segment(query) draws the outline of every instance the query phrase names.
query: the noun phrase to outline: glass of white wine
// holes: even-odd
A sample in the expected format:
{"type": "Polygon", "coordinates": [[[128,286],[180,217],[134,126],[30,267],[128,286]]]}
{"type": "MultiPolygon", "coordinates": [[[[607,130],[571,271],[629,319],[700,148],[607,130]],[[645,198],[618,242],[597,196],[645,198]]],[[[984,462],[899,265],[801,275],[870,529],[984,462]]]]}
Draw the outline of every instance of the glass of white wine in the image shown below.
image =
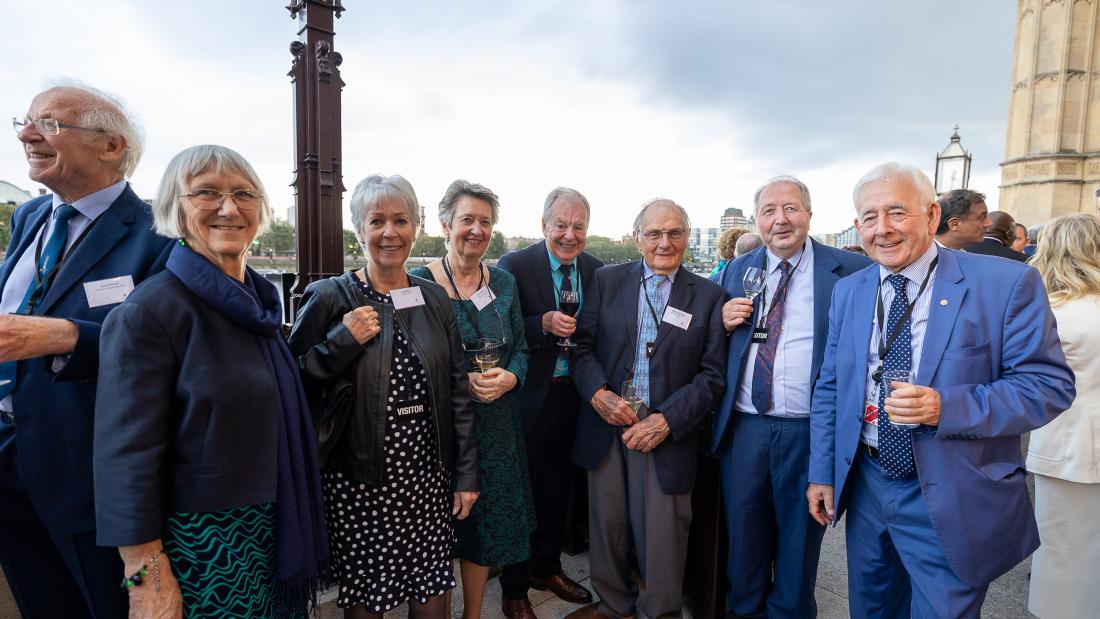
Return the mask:
{"type": "Polygon", "coordinates": [[[478,344],[474,354],[474,360],[479,369],[479,372],[483,373],[489,369],[496,367],[500,360],[502,344],[499,340],[488,338],[482,338],[478,340],[478,344]]]}
{"type": "Polygon", "coordinates": [[[637,414],[643,402],[642,398],[638,390],[633,381],[625,381],[622,385],[620,393],[620,398],[637,414]]]}
{"type": "Polygon", "coordinates": [[[750,300],[754,300],[760,293],[763,289],[766,279],[766,274],[764,270],[757,267],[747,267],[743,279],[745,294],[750,300]]]}

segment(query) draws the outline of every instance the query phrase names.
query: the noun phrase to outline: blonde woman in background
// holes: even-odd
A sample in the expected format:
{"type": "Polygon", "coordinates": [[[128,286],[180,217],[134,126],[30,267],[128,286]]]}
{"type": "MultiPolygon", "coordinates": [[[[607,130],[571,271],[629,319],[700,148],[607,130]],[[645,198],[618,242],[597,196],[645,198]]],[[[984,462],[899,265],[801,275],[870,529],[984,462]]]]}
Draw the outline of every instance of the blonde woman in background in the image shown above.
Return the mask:
{"type": "Polygon", "coordinates": [[[1066,359],[1076,377],[1077,398],[1071,407],[1046,426],[1032,431],[1026,465],[1035,475],[1036,515],[1042,544],[1033,557],[1028,610],[1041,617],[1064,619],[1094,617],[1100,605],[1100,587],[1096,586],[1096,576],[1100,571],[1100,508],[1100,331],[1097,320],[1100,315],[1100,218],[1084,213],[1060,217],[1046,224],[1039,235],[1038,249],[1030,262],[1039,270],[1048,292],[1066,359]]]}

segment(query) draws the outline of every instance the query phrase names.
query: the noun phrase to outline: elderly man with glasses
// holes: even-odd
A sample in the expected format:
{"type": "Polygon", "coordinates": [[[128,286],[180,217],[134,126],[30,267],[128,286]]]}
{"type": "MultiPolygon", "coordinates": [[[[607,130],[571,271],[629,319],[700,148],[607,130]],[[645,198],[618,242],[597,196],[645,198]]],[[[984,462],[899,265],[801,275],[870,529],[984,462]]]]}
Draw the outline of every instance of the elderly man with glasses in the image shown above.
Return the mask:
{"type": "Polygon", "coordinates": [[[98,366],[100,327],[108,312],[125,298],[135,285],[163,267],[171,241],[153,233],[151,213],[126,182],[143,152],[139,134],[116,98],[81,85],[50,88],[35,97],[25,117],[12,120],[28,161],[30,178],[53,191],[17,207],[12,218],[12,233],[6,259],[0,267],[0,523],[0,560],[23,617],[125,617],[128,599],[119,587],[124,568],[116,550],[95,545],[95,518],[92,491],[92,427],[98,366]]]}
{"type": "Polygon", "coordinates": [[[600,268],[589,286],[575,337],[577,346],[573,369],[574,382],[583,401],[573,453],[575,461],[588,470],[591,580],[600,601],[572,613],[570,617],[630,617],[639,612],[650,618],[682,615],[681,589],[691,517],[691,493],[695,480],[699,443],[698,426],[724,391],[727,342],[720,312],[726,295],[718,285],[681,267],[690,225],[685,209],[668,199],[648,201],[634,221],[634,238],[643,260],[600,268]],[[635,550],[647,593],[639,605],[637,589],[631,577],[630,548],[635,550]]]}

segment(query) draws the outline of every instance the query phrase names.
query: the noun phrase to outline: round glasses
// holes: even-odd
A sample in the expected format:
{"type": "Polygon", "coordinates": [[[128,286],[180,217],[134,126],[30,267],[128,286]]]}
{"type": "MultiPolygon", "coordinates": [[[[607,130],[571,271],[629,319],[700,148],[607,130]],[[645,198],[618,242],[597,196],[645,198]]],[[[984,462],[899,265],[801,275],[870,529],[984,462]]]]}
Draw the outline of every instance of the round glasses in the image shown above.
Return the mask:
{"type": "Polygon", "coordinates": [[[187,197],[195,208],[202,210],[216,210],[220,208],[227,197],[232,197],[234,203],[240,210],[254,210],[258,208],[264,195],[254,190],[242,189],[226,192],[210,189],[199,189],[181,195],[187,197]]]}

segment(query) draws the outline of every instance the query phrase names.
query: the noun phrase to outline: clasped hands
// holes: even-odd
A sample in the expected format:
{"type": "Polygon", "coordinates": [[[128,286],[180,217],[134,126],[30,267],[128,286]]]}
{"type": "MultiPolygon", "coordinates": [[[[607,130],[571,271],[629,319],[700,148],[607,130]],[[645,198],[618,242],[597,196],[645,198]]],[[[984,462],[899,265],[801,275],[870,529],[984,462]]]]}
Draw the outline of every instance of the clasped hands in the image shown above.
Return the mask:
{"type": "Polygon", "coordinates": [[[670,428],[662,413],[652,413],[639,422],[635,412],[617,395],[605,388],[601,388],[593,396],[590,402],[594,410],[609,424],[615,426],[627,426],[621,438],[628,448],[648,453],[666,439],[670,433],[670,428]]]}
{"type": "Polygon", "coordinates": [[[498,367],[493,367],[482,373],[469,372],[469,387],[472,397],[477,401],[487,403],[495,401],[515,387],[518,382],[517,378],[513,373],[498,367]]]}

